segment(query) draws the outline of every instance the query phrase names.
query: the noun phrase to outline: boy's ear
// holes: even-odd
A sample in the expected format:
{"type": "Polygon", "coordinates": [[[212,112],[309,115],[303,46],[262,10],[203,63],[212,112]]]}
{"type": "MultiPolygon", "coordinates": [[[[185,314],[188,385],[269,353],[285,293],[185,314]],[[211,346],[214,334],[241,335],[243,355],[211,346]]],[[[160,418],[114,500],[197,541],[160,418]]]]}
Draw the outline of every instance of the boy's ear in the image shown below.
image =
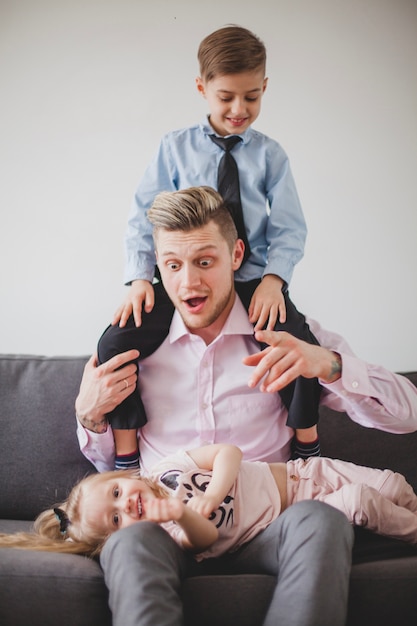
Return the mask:
{"type": "Polygon", "coordinates": [[[268,79],[269,78],[265,77],[264,80],[263,84],[262,93],[264,93],[267,87],[268,79]]]}
{"type": "Polygon", "coordinates": [[[198,92],[204,97],[205,97],[205,88],[204,83],[201,77],[197,76],[195,80],[198,92]]]}

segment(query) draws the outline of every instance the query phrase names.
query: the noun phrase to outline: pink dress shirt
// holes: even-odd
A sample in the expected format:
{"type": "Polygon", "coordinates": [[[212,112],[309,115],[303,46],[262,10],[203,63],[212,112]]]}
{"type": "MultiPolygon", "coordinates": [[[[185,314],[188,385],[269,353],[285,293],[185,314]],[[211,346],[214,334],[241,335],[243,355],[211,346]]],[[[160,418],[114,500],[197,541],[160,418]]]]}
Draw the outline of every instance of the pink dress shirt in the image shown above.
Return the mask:
{"type": "MultiPolygon", "coordinates": [[[[156,352],[140,363],[139,381],[142,398],[147,412],[148,422],[138,433],[142,468],[147,471],[164,457],[172,455],[179,449],[189,449],[210,443],[233,443],[242,449],[245,461],[288,461],[293,430],[286,426],[287,412],[278,393],[263,393],[257,389],[250,389],[247,384],[251,371],[242,362],[243,357],[259,351],[259,346],[253,337],[253,327],[240,300],[236,298],[233,308],[220,335],[208,347],[201,338],[188,332],[179,314],[175,312],[168,337],[156,352]]],[[[404,377],[392,373],[379,366],[370,365],[357,358],[342,337],[322,329],[316,321],[308,320],[312,331],[322,346],[339,353],[342,359],[342,378],[331,384],[323,384],[321,403],[338,411],[346,411],[352,420],[364,426],[395,433],[405,433],[417,430],[417,389],[404,377]]],[[[81,450],[100,472],[114,468],[114,443],[111,428],[102,434],[92,433],[78,423],[77,433],[81,450]]]]}

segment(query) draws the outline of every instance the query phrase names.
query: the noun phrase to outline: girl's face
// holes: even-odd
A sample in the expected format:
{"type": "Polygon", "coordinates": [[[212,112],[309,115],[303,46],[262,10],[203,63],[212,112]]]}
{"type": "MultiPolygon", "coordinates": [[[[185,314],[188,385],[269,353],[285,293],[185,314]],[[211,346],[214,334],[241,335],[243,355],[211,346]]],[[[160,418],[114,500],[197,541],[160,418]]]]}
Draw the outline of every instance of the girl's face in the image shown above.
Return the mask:
{"type": "Polygon", "coordinates": [[[156,497],[150,488],[143,480],[121,477],[116,477],[99,483],[86,486],[83,495],[82,524],[86,524],[100,531],[103,535],[107,535],[138,522],[146,519],[146,501],[156,497]]]}

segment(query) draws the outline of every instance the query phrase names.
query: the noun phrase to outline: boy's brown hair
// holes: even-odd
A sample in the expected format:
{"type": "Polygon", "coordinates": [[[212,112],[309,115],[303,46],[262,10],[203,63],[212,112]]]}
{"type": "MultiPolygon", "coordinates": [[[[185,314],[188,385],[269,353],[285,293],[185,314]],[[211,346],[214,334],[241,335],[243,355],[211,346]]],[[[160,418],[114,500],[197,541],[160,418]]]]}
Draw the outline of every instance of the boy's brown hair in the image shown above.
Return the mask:
{"type": "Polygon", "coordinates": [[[262,41],[249,30],[239,26],[231,25],[215,31],[203,39],[198,50],[198,57],[201,78],[205,81],[210,81],[217,76],[221,76],[251,71],[262,70],[265,76],[266,64],[266,50],[262,41]]]}

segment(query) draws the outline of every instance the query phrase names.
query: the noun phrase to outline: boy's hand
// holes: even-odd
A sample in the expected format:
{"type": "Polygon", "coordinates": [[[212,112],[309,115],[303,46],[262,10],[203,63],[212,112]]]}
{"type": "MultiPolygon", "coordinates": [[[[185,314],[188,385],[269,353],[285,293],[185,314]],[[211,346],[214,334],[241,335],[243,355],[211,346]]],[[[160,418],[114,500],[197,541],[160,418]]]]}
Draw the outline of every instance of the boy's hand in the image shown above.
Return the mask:
{"type": "Polygon", "coordinates": [[[148,313],[153,310],[154,302],[154,292],[153,285],[147,280],[137,279],[139,280],[132,281],[128,294],[124,302],[116,311],[112,321],[112,325],[117,325],[118,322],[120,327],[124,327],[133,312],[133,315],[136,327],[140,326],[142,322],[142,309],[144,304],[144,311],[148,313]]]}
{"type": "Polygon", "coordinates": [[[282,291],[284,281],[276,275],[268,274],[262,280],[253,294],[249,308],[249,318],[250,322],[255,324],[255,330],[262,330],[267,323],[266,330],[273,330],[278,319],[281,323],[285,323],[286,319],[286,310],[284,298],[282,291]]]}

